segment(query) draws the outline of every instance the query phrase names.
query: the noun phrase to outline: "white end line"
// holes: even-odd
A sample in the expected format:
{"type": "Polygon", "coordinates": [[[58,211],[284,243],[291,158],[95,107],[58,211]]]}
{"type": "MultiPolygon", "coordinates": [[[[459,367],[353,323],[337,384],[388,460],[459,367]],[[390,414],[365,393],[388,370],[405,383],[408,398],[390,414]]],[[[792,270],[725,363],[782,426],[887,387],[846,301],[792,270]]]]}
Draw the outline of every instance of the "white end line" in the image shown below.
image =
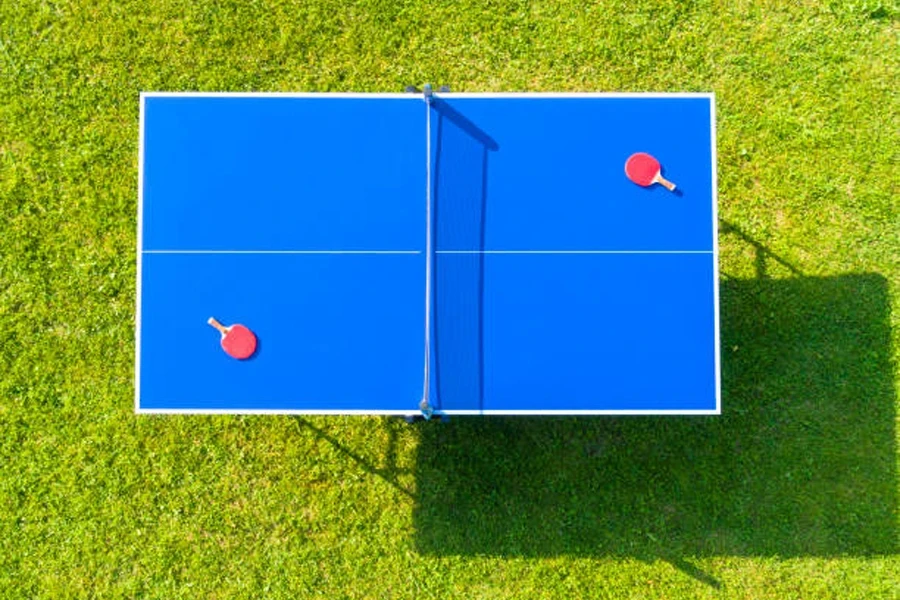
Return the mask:
{"type": "Polygon", "coordinates": [[[720,318],[719,264],[720,257],[719,253],[718,230],[718,180],[717,157],[717,131],[715,95],[711,94],[709,98],[710,104],[710,133],[712,188],[712,237],[714,257],[713,261],[714,311],[714,334],[716,405],[717,411],[721,411],[721,361],[720,318]]]}
{"type": "Polygon", "coordinates": [[[141,371],[141,333],[142,311],[142,262],[144,198],[143,187],[144,180],[146,103],[145,96],[141,94],[139,101],[138,179],[137,202],[136,263],[135,328],[134,338],[135,346],[134,390],[134,408],[137,413],[140,409],[141,371]]]}

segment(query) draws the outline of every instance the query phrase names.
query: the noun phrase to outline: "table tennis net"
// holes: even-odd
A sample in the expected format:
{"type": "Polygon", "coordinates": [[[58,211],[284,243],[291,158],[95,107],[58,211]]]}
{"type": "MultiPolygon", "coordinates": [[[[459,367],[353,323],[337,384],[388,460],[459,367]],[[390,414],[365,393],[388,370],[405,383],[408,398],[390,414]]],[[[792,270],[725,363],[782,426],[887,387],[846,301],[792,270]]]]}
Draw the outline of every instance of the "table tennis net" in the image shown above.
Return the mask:
{"type": "Polygon", "coordinates": [[[432,351],[431,347],[432,309],[433,305],[431,288],[432,282],[433,258],[432,195],[431,100],[431,86],[426,86],[424,93],[426,109],[426,209],[426,233],[425,312],[424,335],[424,361],[423,390],[420,408],[427,418],[431,416],[433,409],[431,398],[431,359],[432,351]]]}
{"type": "Polygon", "coordinates": [[[425,95],[426,177],[425,296],[423,389],[419,408],[426,417],[461,398],[482,398],[483,370],[481,339],[482,303],[478,300],[483,292],[484,205],[488,155],[499,148],[496,142],[439,96],[432,96],[426,86],[425,95]],[[439,377],[440,371],[452,373],[453,377],[439,377]],[[452,327],[440,329],[441,322],[452,323],[452,327]]]}

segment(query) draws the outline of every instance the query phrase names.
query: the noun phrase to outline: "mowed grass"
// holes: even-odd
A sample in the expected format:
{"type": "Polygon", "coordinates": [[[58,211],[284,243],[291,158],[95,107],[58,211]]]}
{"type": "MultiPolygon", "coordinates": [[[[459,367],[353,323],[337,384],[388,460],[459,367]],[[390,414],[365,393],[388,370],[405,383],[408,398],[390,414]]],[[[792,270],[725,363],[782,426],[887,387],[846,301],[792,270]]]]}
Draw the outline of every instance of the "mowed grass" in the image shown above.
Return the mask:
{"type": "Polygon", "coordinates": [[[898,6],[894,1],[424,2],[379,1],[65,2],[25,0],[0,4],[0,597],[293,598],[898,598],[900,583],[897,452],[900,363],[900,212],[898,208],[898,6]],[[478,419],[417,425],[379,418],[161,417],[133,415],[133,384],[138,92],[146,90],[310,91],[395,91],[426,80],[462,91],[712,91],[717,93],[724,415],[710,418],[478,419]]]}

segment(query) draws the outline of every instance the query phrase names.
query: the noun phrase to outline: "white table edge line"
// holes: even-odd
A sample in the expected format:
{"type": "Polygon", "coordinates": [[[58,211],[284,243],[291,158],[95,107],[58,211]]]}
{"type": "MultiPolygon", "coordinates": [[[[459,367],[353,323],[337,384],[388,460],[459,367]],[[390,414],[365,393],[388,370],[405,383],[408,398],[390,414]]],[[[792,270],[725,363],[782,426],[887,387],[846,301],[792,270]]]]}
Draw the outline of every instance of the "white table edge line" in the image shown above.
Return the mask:
{"type": "Polygon", "coordinates": [[[436,254],[544,254],[713,254],[713,250],[482,250],[438,250],[436,254]]]}
{"type": "Polygon", "coordinates": [[[424,253],[422,251],[412,250],[275,250],[271,251],[261,250],[143,250],[142,254],[206,254],[210,255],[223,254],[247,254],[251,255],[256,254],[308,254],[312,255],[339,254],[361,255],[384,254],[416,255],[424,253]]]}
{"type": "MultiPolygon", "coordinates": [[[[436,250],[434,254],[503,255],[527,254],[538,255],[569,254],[607,254],[611,255],[624,254],[704,254],[709,255],[714,254],[715,250],[436,250]]],[[[142,254],[264,254],[308,254],[312,255],[321,254],[338,254],[361,255],[369,254],[380,255],[421,255],[424,251],[414,250],[141,250],[142,254]]]]}

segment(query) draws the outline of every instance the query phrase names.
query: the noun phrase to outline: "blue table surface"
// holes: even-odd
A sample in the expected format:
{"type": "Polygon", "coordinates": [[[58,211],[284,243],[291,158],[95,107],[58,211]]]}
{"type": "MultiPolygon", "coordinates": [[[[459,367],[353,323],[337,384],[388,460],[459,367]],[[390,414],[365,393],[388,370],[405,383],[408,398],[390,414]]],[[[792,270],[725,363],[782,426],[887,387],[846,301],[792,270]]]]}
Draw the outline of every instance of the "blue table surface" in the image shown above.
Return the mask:
{"type": "Polygon", "coordinates": [[[636,96],[599,95],[545,96],[437,95],[429,107],[420,95],[147,95],[142,96],[141,185],[136,403],[138,411],[416,413],[425,386],[426,310],[430,313],[430,402],[441,413],[713,413],[719,411],[713,115],[712,98],[704,95],[636,96]],[[225,323],[243,323],[258,333],[259,347],[252,359],[236,362],[219,349],[219,334],[205,322],[211,315],[225,323]],[[634,186],[624,175],[624,160],[638,150],[656,155],[679,192],[634,186]]]}

